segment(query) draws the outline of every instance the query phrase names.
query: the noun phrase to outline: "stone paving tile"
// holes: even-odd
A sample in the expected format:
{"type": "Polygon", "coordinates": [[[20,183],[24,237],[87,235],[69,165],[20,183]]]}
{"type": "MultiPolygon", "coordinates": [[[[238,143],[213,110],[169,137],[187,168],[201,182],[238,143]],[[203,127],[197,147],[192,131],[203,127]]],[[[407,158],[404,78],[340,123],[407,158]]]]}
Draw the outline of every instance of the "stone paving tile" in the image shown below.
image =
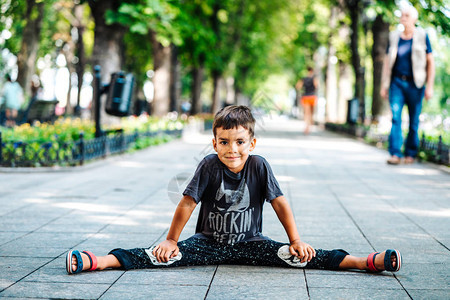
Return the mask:
{"type": "Polygon", "coordinates": [[[27,232],[34,231],[38,229],[47,223],[48,223],[48,220],[43,219],[39,221],[35,220],[29,220],[28,222],[24,221],[21,223],[16,223],[12,220],[8,221],[2,218],[0,230],[2,232],[21,232],[25,231],[27,232]]]}
{"type": "Polygon", "coordinates": [[[27,297],[46,298],[71,299],[75,298],[78,299],[89,299],[98,298],[109,288],[110,284],[100,284],[74,283],[61,285],[61,283],[54,283],[48,282],[44,283],[38,282],[24,282],[20,281],[11,287],[0,293],[0,297],[18,297],[29,298],[27,297]]]}
{"type": "Polygon", "coordinates": [[[409,263],[405,265],[405,266],[397,276],[403,285],[408,291],[417,289],[424,290],[445,289],[449,290],[449,296],[450,294],[450,278],[448,268],[448,264],[437,264],[429,263],[431,264],[421,263],[409,263]]]}
{"type": "Polygon", "coordinates": [[[123,275],[125,271],[115,270],[107,270],[102,272],[98,271],[88,272],[84,272],[77,274],[68,275],[65,269],[65,264],[62,264],[56,267],[55,265],[50,266],[46,266],[34,272],[28,276],[24,278],[21,282],[30,282],[53,283],[60,283],[81,284],[85,283],[96,284],[111,284],[115,282],[119,277],[123,275]]]}
{"type": "Polygon", "coordinates": [[[18,238],[22,237],[29,233],[26,231],[20,231],[18,232],[0,232],[0,247],[3,245],[10,243],[10,242],[15,240],[18,238]]]}
{"type": "Polygon", "coordinates": [[[254,300],[265,299],[269,300],[278,299],[299,299],[297,300],[309,299],[306,287],[295,287],[277,286],[273,286],[271,281],[267,281],[265,286],[261,287],[260,285],[231,285],[227,286],[215,285],[213,284],[210,289],[206,298],[207,300],[218,299],[256,299],[254,300]]]}
{"type": "Polygon", "coordinates": [[[176,268],[154,269],[131,271],[126,272],[117,282],[117,284],[134,284],[138,283],[144,285],[149,285],[153,286],[160,285],[178,285],[207,286],[211,283],[216,267],[214,266],[208,266],[204,267],[200,266],[201,267],[182,267],[176,268]]]}
{"type": "Polygon", "coordinates": [[[108,248],[111,250],[115,248],[127,248],[148,247],[153,244],[161,235],[161,233],[156,234],[128,233],[105,233],[101,232],[90,237],[77,246],[77,248],[82,249],[90,249],[95,250],[100,247],[104,248],[108,248]]]}
{"type": "Polygon", "coordinates": [[[268,274],[266,273],[275,274],[286,274],[303,276],[303,269],[292,268],[288,267],[284,268],[285,267],[275,267],[257,266],[235,265],[219,265],[217,273],[248,273],[253,274],[257,273],[268,274]]]}
{"type": "Polygon", "coordinates": [[[35,297],[31,298],[27,297],[26,298],[18,297],[13,296],[11,297],[2,296],[3,299],[7,299],[22,300],[38,300],[47,299],[45,298],[33,298],[35,297]]]}
{"type": "Polygon", "coordinates": [[[309,288],[337,288],[335,289],[346,287],[351,288],[356,286],[368,289],[386,289],[390,290],[395,289],[402,289],[401,285],[398,282],[392,275],[386,272],[379,274],[372,274],[355,272],[350,274],[342,272],[342,274],[334,274],[334,272],[329,272],[329,274],[313,274],[307,273],[306,276],[307,283],[309,288]]]}
{"type": "Polygon", "coordinates": [[[319,248],[328,250],[337,249],[343,249],[351,254],[358,253],[363,253],[368,254],[374,251],[366,240],[362,238],[357,239],[341,238],[344,236],[313,236],[304,234],[302,238],[303,241],[313,246],[314,248],[319,249],[319,248]]]}
{"type": "Polygon", "coordinates": [[[29,274],[34,270],[32,269],[27,269],[19,267],[14,269],[10,268],[5,268],[3,267],[1,268],[2,272],[0,272],[0,291],[12,285],[21,279],[29,274]]]}
{"type": "Polygon", "coordinates": [[[203,299],[208,291],[208,286],[188,285],[149,285],[131,284],[115,284],[99,299],[103,300],[130,299],[128,298],[145,300],[150,299],[178,299],[180,300],[203,299]]]}
{"type": "Polygon", "coordinates": [[[4,256],[21,258],[28,258],[32,257],[41,258],[52,258],[56,257],[69,250],[69,248],[51,246],[43,247],[30,247],[22,246],[18,248],[17,245],[7,245],[0,248],[0,257],[4,256]]]}
{"type": "Polygon", "coordinates": [[[297,287],[301,286],[306,288],[304,277],[303,270],[286,268],[272,268],[237,266],[219,266],[213,281],[212,286],[246,286],[248,285],[254,287],[258,286],[262,289],[267,288],[267,282],[270,281],[270,286],[285,287],[297,287]],[[251,274],[251,280],[249,280],[249,274],[251,274]]]}
{"type": "Polygon", "coordinates": [[[389,299],[409,300],[411,299],[404,290],[399,289],[391,290],[387,289],[367,288],[362,285],[363,284],[358,284],[356,289],[352,288],[324,288],[310,287],[309,290],[310,300],[321,300],[328,299],[332,300],[337,299],[369,299],[367,300],[378,299],[382,300],[389,299]]]}
{"type": "Polygon", "coordinates": [[[94,233],[98,232],[108,224],[107,222],[99,221],[85,222],[81,222],[77,223],[73,221],[70,222],[61,220],[62,221],[58,221],[52,222],[46,225],[39,229],[39,232],[64,233],[94,233]]]}
{"type": "Polygon", "coordinates": [[[63,248],[68,248],[80,241],[88,238],[93,234],[67,233],[49,233],[33,232],[22,237],[8,244],[7,246],[14,246],[18,248],[23,247],[47,247],[51,246],[63,248]]]}
{"type": "Polygon", "coordinates": [[[449,299],[449,295],[450,293],[448,288],[446,289],[439,289],[423,290],[419,289],[411,290],[408,289],[408,292],[413,299],[418,300],[436,300],[449,299]]]}

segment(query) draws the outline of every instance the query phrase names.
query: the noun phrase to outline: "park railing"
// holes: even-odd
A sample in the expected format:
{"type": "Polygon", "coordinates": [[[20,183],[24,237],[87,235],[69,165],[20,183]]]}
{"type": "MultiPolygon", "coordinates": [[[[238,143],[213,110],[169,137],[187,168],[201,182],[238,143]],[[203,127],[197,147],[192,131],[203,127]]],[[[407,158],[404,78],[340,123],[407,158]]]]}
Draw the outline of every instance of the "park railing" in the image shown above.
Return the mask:
{"type": "Polygon", "coordinates": [[[46,167],[58,165],[61,166],[69,166],[82,165],[87,161],[108,156],[108,155],[125,152],[140,139],[163,137],[177,137],[181,136],[182,130],[163,130],[155,131],[137,132],[130,134],[125,134],[121,129],[107,134],[97,138],[86,140],[83,133],[81,132],[78,140],[70,142],[52,141],[47,142],[19,141],[3,141],[2,136],[0,131],[0,166],[5,167],[46,167]]]}
{"type": "MultiPolygon", "coordinates": [[[[450,145],[445,144],[442,140],[442,136],[438,136],[438,141],[433,141],[428,139],[423,132],[419,144],[419,159],[424,159],[435,163],[450,166],[450,145]]],[[[364,139],[370,143],[380,145],[387,145],[389,135],[376,133],[366,127],[352,124],[346,124],[326,123],[325,128],[330,131],[347,134],[351,136],[364,139]]]]}

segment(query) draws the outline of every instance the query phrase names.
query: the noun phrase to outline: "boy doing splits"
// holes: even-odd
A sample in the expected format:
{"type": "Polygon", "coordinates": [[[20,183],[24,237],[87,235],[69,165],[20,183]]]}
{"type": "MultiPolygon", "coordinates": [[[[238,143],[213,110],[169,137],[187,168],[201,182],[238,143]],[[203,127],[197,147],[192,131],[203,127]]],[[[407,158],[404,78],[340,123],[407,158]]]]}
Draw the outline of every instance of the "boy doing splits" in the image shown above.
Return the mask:
{"type": "Polygon", "coordinates": [[[396,250],[387,250],[382,253],[373,253],[366,257],[353,257],[343,250],[329,250],[315,249],[300,239],[291,209],[278,184],[267,161],[262,156],[250,155],[256,145],[254,134],[255,121],[249,108],[244,106],[228,106],[216,114],[213,126],[213,147],[217,153],[206,156],[200,163],[193,178],[184,191],[183,196],[176,209],[166,240],[154,247],[129,249],[114,249],[107,256],[97,257],[89,251],[80,252],[76,250],[69,251],[66,258],[66,269],[69,274],[76,273],[86,270],[101,270],[108,268],[134,269],[183,266],[229,264],[314,268],[321,269],[357,269],[373,271],[398,271],[401,266],[401,254],[396,250]],[[264,202],[269,202],[275,211],[289,238],[289,243],[282,243],[274,241],[262,234],[262,210],[264,202]],[[181,233],[198,203],[201,205],[195,235],[183,241],[178,241],[181,233]]]}

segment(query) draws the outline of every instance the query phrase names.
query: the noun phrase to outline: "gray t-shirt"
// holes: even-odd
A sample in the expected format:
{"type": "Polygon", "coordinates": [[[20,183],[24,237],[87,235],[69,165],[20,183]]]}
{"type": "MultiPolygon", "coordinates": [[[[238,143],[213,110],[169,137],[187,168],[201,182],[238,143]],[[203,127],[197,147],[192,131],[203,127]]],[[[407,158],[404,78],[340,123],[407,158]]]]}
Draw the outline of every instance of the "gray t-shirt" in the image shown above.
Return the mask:
{"type": "Polygon", "coordinates": [[[196,230],[196,237],[211,238],[221,243],[232,244],[243,241],[268,239],[262,235],[262,214],[264,201],[270,202],[279,196],[283,195],[278,183],[274,176],[269,164],[263,157],[256,155],[250,155],[242,171],[237,174],[232,172],[221,162],[216,154],[212,154],[205,157],[200,163],[192,179],[184,191],[183,195],[191,196],[196,202],[201,204],[196,230]]]}

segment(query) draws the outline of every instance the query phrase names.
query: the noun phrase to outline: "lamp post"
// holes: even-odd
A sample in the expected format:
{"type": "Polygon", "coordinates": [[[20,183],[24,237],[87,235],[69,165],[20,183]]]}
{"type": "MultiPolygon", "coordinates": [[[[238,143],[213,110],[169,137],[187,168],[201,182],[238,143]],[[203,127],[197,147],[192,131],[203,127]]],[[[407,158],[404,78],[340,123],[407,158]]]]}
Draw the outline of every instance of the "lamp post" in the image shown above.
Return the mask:
{"type": "Polygon", "coordinates": [[[101,103],[100,98],[103,92],[104,88],[102,87],[101,80],[101,74],[100,76],[101,67],[97,64],[94,68],[93,90],[93,100],[95,104],[94,110],[95,128],[95,138],[100,137],[104,134],[103,133],[101,129],[100,116],[101,103]]]}

